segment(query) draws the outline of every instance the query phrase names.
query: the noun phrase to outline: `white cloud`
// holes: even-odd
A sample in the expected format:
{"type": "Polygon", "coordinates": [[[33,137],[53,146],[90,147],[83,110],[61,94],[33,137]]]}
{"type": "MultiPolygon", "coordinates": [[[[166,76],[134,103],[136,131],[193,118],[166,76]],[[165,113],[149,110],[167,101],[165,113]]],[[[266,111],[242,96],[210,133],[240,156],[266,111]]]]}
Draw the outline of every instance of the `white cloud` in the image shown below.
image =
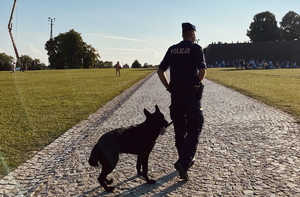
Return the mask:
{"type": "Polygon", "coordinates": [[[29,54],[28,55],[33,59],[40,59],[42,63],[47,63],[47,59],[48,57],[45,50],[45,52],[43,52],[34,47],[33,45],[29,44],[28,43],[27,48],[29,50],[25,50],[28,51],[29,54]]]}
{"type": "Polygon", "coordinates": [[[120,37],[106,35],[100,34],[87,34],[85,35],[98,36],[111,39],[125,40],[139,42],[147,42],[142,40],[132,38],[120,37]]]}
{"type": "Polygon", "coordinates": [[[32,53],[37,55],[38,56],[44,56],[45,54],[40,51],[33,46],[34,45],[28,44],[29,49],[31,52],[32,53]]]}
{"type": "Polygon", "coordinates": [[[144,49],[140,49],[124,48],[105,48],[105,50],[107,50],[116,51],[120,53],[118,54],[135,54],[148,53],[153,55],[157,57],[158,56],[161,54],[154,49],[150,49],[152,48],[145,47],[144,49]]]}
{"type": "Polygon", "coordinates": [[[124,48],[105,48],[108,50],[120,51],[133,52],[141,52],[145,50],[138,49],[124,48]]]}
{"type": "Polygon", "coordinates": [[[155,56],[159,56],[157,55],[161,54],[154,49],[148,48],[146,46],[145,50],[150,52],[155,56]]]}

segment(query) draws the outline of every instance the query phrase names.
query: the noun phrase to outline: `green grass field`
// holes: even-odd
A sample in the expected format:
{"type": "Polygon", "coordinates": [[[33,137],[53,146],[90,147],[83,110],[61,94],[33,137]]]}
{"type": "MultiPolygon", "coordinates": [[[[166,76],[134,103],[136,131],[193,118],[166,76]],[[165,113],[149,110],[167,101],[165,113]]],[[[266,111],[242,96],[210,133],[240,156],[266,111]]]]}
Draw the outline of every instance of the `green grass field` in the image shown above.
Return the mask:
{"type": "Polygon", "coordinates": [[[121,77],[115,77],[115,69],[88,69],[72,70],[28,71],[23,73],[19,72],[12,74],[9,72],[0,72],[0,155],[0,177],[6,174],[31,157],[34,153],[47,145],[66,131],[95,112],[105,104],[149,74],[155,71],[156,67],[151,69],[121,69],[121,77]]]}
{"type": "Polygon", "coordinates": [[[294,116],[299,120],[300,118],[300,69],[265,69],[247,70],[243,70],[232,68],[209,68],[208,71],[207,78],[238,91],[244,94],[259,100],[269,105],[280,109],[294,116]]]}

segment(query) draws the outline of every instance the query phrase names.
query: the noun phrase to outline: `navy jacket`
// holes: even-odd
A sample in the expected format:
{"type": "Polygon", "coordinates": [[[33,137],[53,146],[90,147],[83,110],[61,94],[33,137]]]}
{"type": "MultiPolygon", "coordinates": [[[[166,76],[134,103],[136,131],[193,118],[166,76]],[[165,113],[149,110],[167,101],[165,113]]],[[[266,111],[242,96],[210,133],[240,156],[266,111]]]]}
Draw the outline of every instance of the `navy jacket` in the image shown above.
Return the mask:
{"type": "Polygon", "coordinates": [[[206,68],[205,58],[201,46],[194,44],[190,41],[182,41],[177,44],[170,47],[164,57],[159,67],[161,69],[165,71],[170,67],[170,80],[172,84],[185,85],[195,85],[199,84],[198,74],[198,70],[202,68],[206,68]]]}

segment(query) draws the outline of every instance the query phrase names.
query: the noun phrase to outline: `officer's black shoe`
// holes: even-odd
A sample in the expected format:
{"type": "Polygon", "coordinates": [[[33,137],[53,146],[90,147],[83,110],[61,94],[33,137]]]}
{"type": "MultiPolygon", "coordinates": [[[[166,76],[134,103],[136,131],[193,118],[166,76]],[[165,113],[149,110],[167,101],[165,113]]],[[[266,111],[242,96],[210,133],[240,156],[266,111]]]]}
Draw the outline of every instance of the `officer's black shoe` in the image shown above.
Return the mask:
{"type": "Polygon", "coordinates": [[[176,162],[174,165],[175,168],[179,173],[180,178],[185,180],[186,181],[190,180],[189,179],[187,172],[187,171],[184,170],[180,163],[176,162]]]}

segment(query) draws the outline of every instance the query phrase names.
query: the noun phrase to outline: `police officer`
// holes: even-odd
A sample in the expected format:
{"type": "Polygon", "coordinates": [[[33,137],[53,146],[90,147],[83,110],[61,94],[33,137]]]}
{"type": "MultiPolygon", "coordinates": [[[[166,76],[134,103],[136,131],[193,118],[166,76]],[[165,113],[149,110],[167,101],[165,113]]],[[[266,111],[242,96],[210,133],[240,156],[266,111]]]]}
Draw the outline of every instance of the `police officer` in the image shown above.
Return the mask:
{"type": "Polygon", "coordinates": [[[187,172],[189,168],[194,163],[193,159],[196,152],[198,143],[204,120],[200,103],[203,87],[202,82],[206,75],[206,64],[202,48],[198,44],[194,44],[196,37],[196,27],[189,23],[182,23],[182,33],[183,41],[170,47],[166,53],[161,63],[157,72],[162,83],[171,94],[171,101],[170,112],[171,118],[174,124],[175,138],[175,146],[176,146],[179,158],[174,165],[175,168],[179,173],[180,178],[188,182],[189,178],[187,172]],[[170,67],[170,83],[165,73],[164,72],[170,67]]]}

